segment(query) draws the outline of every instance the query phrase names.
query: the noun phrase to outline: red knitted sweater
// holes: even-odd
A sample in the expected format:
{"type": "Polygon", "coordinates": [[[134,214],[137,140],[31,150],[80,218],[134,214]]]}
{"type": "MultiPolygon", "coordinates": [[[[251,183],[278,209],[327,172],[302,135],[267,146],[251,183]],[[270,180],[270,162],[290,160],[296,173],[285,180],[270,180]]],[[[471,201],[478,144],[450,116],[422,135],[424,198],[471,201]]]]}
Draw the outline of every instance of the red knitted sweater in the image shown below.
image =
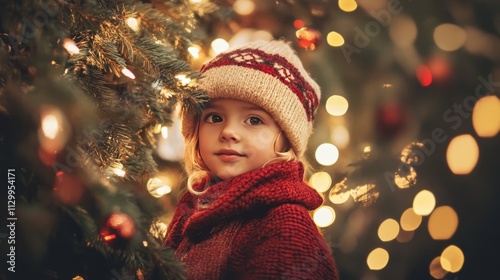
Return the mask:
{"type": "Polygon", "coordinates": [[[184,263],[189,279],[339,279],[330,249],[307,212],[321,206],[322,199],[317,192],[303,182],[303,165],[297,162],[283,162],[267,166],[212,185],[203,195],[197,197],[188,192],[182,197],[168,229],[165,244],[175,249],[175,256],[184,263]]]}

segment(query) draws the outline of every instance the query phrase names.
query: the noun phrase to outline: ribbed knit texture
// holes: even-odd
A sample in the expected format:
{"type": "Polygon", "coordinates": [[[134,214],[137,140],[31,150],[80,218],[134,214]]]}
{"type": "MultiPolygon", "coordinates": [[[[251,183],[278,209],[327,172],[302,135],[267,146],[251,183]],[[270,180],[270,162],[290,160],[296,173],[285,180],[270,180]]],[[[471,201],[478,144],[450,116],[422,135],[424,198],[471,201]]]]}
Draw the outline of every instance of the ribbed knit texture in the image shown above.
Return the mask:
{"type": "MultiPolygon", "coordinates": [[[[319,103],[321,94],[320,89],[316,82],[310,77],[292,48],[285,41],[255,41],[237,49],[228,51],[220,54],[203,66],[201,70],[202,78],[199,82],[199,86],[207,92],[209,98],[230,98],[247,101],[259,106],[271,114],[286,135],[295,153],[300,157],[305,151],[309,137],[312,132],[314,115],[319,103]]],[[[187,138],[197,131],[194,127],[194,115],[183,116],[182,133],[187,138]]]]}
{"type": "Polygon", "coordinates": [[[165,245],[175,248],[175,256],[184,263],[189,279],[339,279],[331,252],[326,242],[317,229],[308,212],[320,206],[323,200],[317,192],[302,182],[303,170],[302,164],[297,162],[283,162],[267,166],[212,185],[203,195],[197,197],[188,192],[182,197],[168,229],[165,245]]]}

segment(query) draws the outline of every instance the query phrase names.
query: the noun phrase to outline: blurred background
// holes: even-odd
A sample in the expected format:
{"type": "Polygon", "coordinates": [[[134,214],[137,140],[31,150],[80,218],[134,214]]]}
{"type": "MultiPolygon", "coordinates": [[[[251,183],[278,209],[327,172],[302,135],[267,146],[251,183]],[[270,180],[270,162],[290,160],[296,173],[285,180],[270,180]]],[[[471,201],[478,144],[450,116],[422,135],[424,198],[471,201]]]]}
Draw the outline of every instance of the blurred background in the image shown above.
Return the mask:
{"type": "MultiPolygon", "coordinates": [[[[129,259],[120,263],[133,269],[119,270],[113,265],[96,269],[81,256],[82,250],[61,251],[59,242],[46,246],[38,246],[32,234],[44,232],[36,241],[45,244],[54,237],[48,230],[58,225],[71,244],[83,243],[85,256],[110,256],[117,250],[125,257],[133,253],[122,248],[153,248],[153,240],[142,241],[150,233],[140,231],[142,213],[150,204],[144,203],[133,209],[120,203],[139,200],[143,195],[154,201],[154,232],[161,241],[186,183],[182,165],[183,147],[178,112],[188,107],[175,105],[177,101],[202,103],[204,97],[196,89],[196,72],[203,63],[223,51],[252,40],[283,39],[289,41],[321,88],[322,96],[307,154],[313,170],[305,179],[324,197],[325,203],[311,215],[331,246],[342,280],[421,279],[495,279],[499,262],[500,172],[500,2],[493,0],[470,1],[460,0],[433,1],[429,0],[281,0],[227,0],[221,1],[191,0],[187,1],[112,1],[108,4],[97,1],[70,1],[65,14],[71,30],[63,32],[49,24],[35,30],[58,35],[48,44],[43,35],[29,37],[35,46],[13,53],[7,14],[3,15],[3,57],[1,103],[6,116],[2,118],[2,167],[13,165],[30,180],[18,180],[19,199],[18,213],[32,224],[19,229],[17,236],[22,250],[35,250],[35,257],[17,256],[22,265],[36,263],[47,279],[65,279],[62,275],[87,279],[97,270],[107,271],[106,279],[140,278],[148,269],[129,259]],[[23,93],[35,88],[41,89],[34,99],[19,101],[9,73],[24,62],[29,52],[35,60],[20,71],[23,93]],[[51,83],[35,83],[36,78],[59,76],[63,74],[81,82],[55,92],[51,83]],[[134,30],[136,38],[150,39],[162,48],[143,47],[144,42],[122,43],[131,34],[119,32],[126,29],[134,30]],[[101,223],[120,211],[127,213],[119,227],[101,223]],[[68,163],[68,158],[80,163],[83,171],[73,172],[56,163],[68,163]],[[98,123],[98,129],[83,135],[84,141],[74,140],[90,123],[98,123]],[[148,32],[140,30],[153,25],[148,17],[169,28],[148,32]],[[133,190],[135,199],[115,197],[116,190],[133,190]],[[63,265],[75,255],[85,267],[63,265]],[[40,258],[59,255],[53,263],[39,265],[40,258]],[[71,222],[71,227],[57,219],[62,211],[71,222]],[[89,93],[84,101],[76,98],[80,91],[89,93]],[[110,15],[116,2],[124,7],[110,15]],[[96,224],[80,223],[95,216],[96,224]],[[106,87],[117,94],[101,95],[106,87]],[[116,51],[106,43],[118,41],[116,51]],[[128,116],[116,122],[112,114],[124,116],[128,116]],[[105,108],[122,108],[124,112],[110,111],[105,108]],[[145,10],[153,7],[164,14],[145,10]],[[124,233],[123,229],[132,229],[133,235],[124,233]],[[137,241],[139,247],[125,247],[137,241]],[[175,57],[175,63],[162,61],[175,57]],[[92,69],[106,74],[100,77],[92,69]],[[48,55],[59,59],[43,59],[48,55]],[[74,150],[62,148],[73,145],[74,150]]],[[[3,1],[12,10],[26,10],[26,3],[3,1]]],[[[24,17],[21,11],[11,30],[20,31],[24,17]]],[[[28,11],[28,19],[34,18],[37,9],[28,11]]],[[[51,16],[55,6],[43,10],[51,16]]]]}

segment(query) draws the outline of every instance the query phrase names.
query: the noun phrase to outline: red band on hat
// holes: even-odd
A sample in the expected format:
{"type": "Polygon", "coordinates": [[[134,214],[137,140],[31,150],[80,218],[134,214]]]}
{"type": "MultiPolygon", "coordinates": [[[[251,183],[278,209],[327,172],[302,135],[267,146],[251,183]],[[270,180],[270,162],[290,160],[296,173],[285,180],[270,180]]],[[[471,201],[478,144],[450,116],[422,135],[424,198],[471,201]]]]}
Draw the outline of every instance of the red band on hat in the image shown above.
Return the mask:
{"type": "Polygon", "coordinates": [[[306,82],[296,67],[285,58],[277,54],[269,54],[258,49],[247,48],[237,50],[219,55],[201,68],[202,73],[210,69],[223,66],[229,66],[234,65],[261,71],[278,79],[284,84],[298,97],[306,112],[309,121],[314,120],[314,112],[318,105],[318,98],[310,84],[306,82]]]}

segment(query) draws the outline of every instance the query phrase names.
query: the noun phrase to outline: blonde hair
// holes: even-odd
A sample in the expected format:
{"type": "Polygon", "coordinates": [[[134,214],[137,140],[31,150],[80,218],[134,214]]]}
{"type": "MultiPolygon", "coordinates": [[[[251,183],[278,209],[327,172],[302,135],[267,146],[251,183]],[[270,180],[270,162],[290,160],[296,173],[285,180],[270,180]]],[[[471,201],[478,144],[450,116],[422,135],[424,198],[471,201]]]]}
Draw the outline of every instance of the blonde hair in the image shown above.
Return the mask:
{"type": "MultiPolygon", "coordinates": [[[[203,194],[207,186],[203,186],[202,191],[193,189],[194,184],[201,181],[208,176],[211,179],[206,182],[209,184],[211,180],[217,178],[210,171],[204,163],[199,150],[199,136],[198,132],[200,123],[200,117],[198,114],[194,119],[194,133],[190,133],[190,135],[185,138],[185,151],[184,164],[185,170],[188,176],[187,179],[187,188],[189,192],[195,195],[203,194]]],[[[302,163],[306,172],[311,168],[305,156],[298,157],[292,148],[289,141],[282,131],[280,131],[274,141],[273,146],[277,157],[272,159],[264,164],[262,167],[264,167],[274,163],[286,161],[297,161],[302,163]],[[284,152],[276,151],[276,146],[279,138],[282,134],[285,138],[286,148],[284,152]]]]}

